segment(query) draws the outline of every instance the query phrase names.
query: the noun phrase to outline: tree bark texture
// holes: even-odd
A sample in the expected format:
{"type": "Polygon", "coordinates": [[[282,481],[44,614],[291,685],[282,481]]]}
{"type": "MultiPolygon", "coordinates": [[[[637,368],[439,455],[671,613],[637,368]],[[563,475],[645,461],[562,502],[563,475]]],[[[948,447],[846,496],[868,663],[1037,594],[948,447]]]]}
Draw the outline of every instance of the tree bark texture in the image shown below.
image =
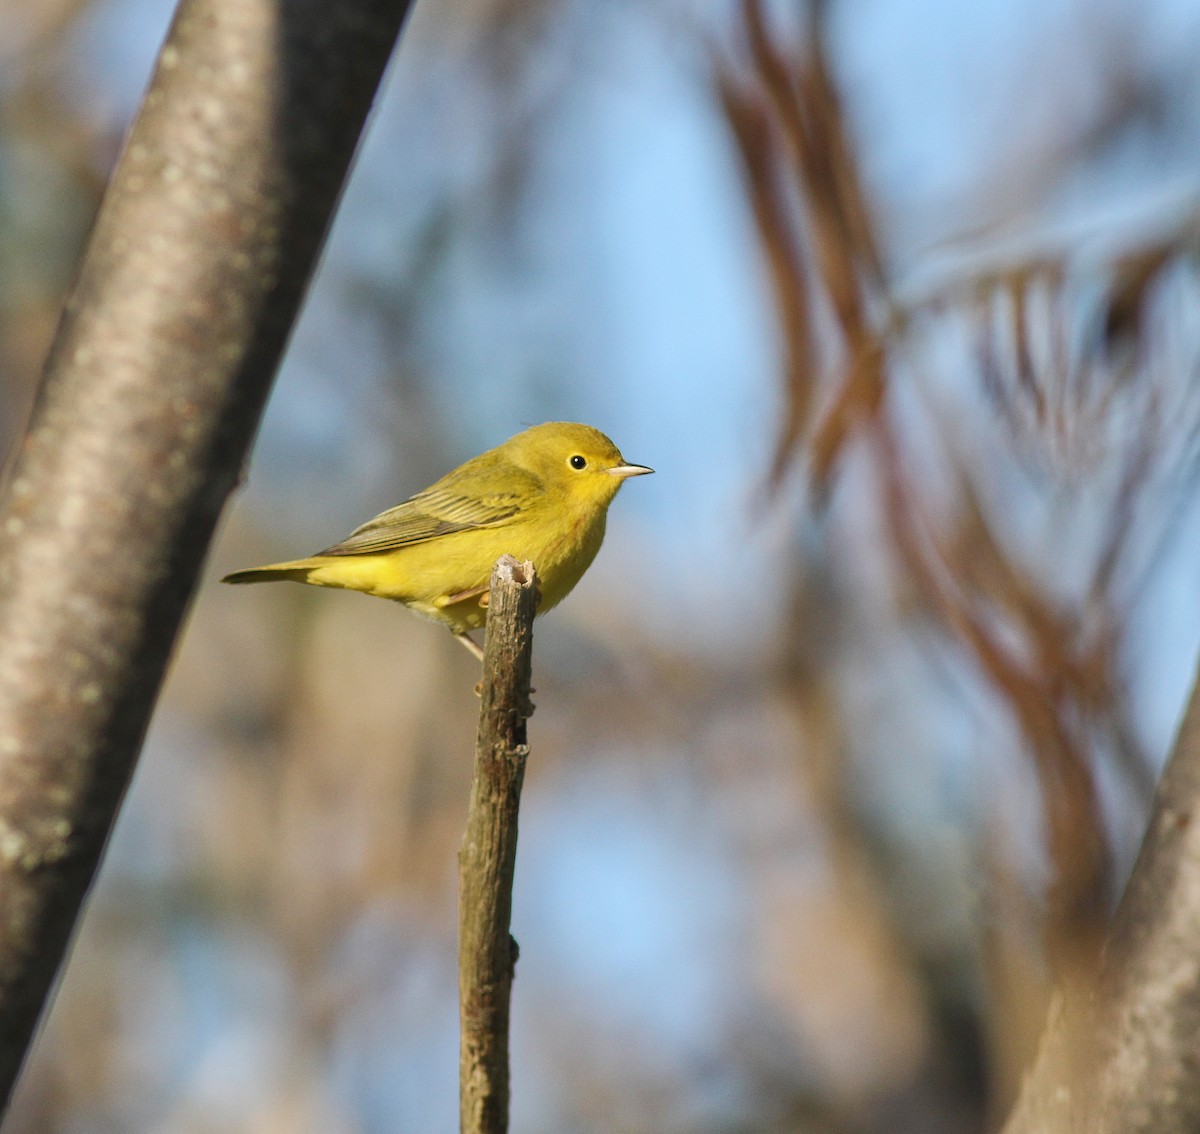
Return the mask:
{"type": "Polygon", "coordinates": [[[509,1005],[517,948],[509,932],[518,825],[518,809],[527,756],[526,721],[533,711],[530,700],[532,625],[537,600],[533,565],[506,556],[499,561],[492,575],[481,689],[482,703],[466,832],[460,853],[459,945],[460,1033],[460,1127],[462,1134],[501,1134],[507,1129],[509,1102],[509,1005]]]}
{"type": "Polygon", "coordinates": [[[60,321],[27,434],[17,447],[0,509],[0,1110],[7,1099],[128,783],[177,631],[219,513],[239,473],[371,105],[408,7],[408,0],[182,0],[60,321]]]}
{"type": "Polygon", "coordinates": [[[1057,993],[1037,1059],[1024,1084],[1017,1104],[1003,1134],[1190,1134],[1200,1131],[1200,683],[1197,679],[1172,753],[1156,794],[1150,825],[1103,950],[1095,982],[1057,993]]]}

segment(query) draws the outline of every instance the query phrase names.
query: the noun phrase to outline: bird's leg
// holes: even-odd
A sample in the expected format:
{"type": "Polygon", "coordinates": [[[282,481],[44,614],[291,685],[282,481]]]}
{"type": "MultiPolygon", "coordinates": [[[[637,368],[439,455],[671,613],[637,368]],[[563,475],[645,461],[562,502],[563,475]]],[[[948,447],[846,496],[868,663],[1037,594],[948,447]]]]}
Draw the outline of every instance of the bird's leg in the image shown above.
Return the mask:
{"type": "Polygon", "coordinates": [[[442,596],[434,600],[434,605],[440,609],[452,605],[472,599],[478,599],[480,606],[486,607],[489,594],[489,583],[465,590],[442,596]]]}
{"type": "Polygon", "coordinates": [[[467,632],[452,632],[453,637],[463,645],[478,661],[482,662],[484,657],[484,650],[471,638],[467,632]]]}

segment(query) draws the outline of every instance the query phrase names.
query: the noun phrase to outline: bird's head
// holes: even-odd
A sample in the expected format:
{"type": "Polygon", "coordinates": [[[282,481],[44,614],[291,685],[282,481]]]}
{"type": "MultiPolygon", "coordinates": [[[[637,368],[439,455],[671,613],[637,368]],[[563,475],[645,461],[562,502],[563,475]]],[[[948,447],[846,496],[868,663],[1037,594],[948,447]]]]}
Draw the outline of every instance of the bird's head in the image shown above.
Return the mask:
{"type": "Polygon", "coordinates": [[[537,475],[549,489],[581,505],[607,506],[627,478],[654,472],[650,468],[626,462],[613,442],[601,432],[583,424],[564,422],[549,422],[528,429],[510,439],[506,444],[509,459],[537,475]]]}

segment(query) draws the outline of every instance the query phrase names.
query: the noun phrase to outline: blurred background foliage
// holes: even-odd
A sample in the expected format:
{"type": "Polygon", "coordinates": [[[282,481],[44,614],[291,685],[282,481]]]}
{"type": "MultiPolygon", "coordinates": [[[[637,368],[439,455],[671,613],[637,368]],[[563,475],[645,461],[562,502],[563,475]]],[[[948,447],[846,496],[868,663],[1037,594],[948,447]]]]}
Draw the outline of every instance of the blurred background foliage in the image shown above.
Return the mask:
{"type": "MultiPolygon", "coordinates": [[[[224,570],[314,550],[524,425],[558,417],[594,423],[659,475],[622,493],[602,556],[568,603],[540,624],[513,932],[522,946],[514,1002],[514,1130],[529,1132],[970,1132],[996,1126],[1034,1049],[1050,984],[1086,960],[1129,867],[1200,643],[1196,498],[1200,132],[1200,10],[1183,0],[733,2],[686,0],[459,0],[419,3],[378,108],[239,497],[230,510],[58,997],[4,1131],[450,1132],[456,1119],[455,855],[464,817],[476,708],[472,662],[438,629],[361,596],[287,587],[227,591],[212,584],[224,570]]],[[[167,0],[0,0],[0,444],[17,436],[73,265],[171,13],[167,0]]]]}

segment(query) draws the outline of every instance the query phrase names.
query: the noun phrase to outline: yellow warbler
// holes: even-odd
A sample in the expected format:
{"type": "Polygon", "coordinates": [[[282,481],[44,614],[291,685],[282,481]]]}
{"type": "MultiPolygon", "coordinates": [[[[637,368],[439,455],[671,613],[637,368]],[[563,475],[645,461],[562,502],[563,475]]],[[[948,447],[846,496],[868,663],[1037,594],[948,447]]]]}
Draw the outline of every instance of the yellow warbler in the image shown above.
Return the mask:
{"type": "Polygon", "coordinates": [[[445,625],[479,659],[483,652],[467,632],[484,625],[491,571],[503,553],[534,562],[540,587],[539,614],[560,602],[579,580],[598,552],[604,535],[607,508],[626,478],[653,472],[652,468],[627,463],[610,439],[592,427],[576,423],[550,422],[524,430],[499,446],[469,460],[420,493],[362,525],[342,541],[312,557],[233,572],[223,582],[246,583],[281,579],[360,591],[402,603],[420,615],[445,625]]]}

